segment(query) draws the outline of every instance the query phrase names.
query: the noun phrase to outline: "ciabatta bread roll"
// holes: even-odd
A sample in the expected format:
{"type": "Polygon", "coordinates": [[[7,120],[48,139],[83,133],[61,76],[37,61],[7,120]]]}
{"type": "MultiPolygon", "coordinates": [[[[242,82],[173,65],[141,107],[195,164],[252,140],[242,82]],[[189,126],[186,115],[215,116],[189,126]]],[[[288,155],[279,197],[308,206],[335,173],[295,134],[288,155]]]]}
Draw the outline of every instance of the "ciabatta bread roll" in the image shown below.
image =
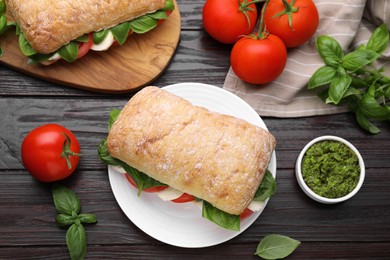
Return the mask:
{"type": "Polygon", "coordinates": [[[32,48],[39,53],[48,54],[55,51],[64,45],[86,33],[112,27],[122,22],[128,21],[147,13],[153,12],[165,6],[165,0],[113,0],[109,1],[97,0],[59,0],[55,1],[51,0],[6,0],[7,7],[25,35],[32,48]]]}
{"type": "Polygon", "coordinates": [[[119,159],[157,180],[183,192],[188,193],[207,201],[216,207],[228,213],[238,215],[242,213],[251,201],[262,180],[269,163],[276,144],[275,139],[269,132],[238,118],[213,112],[201,107],[195,106],[182,98],[156,87],[146,87],[133,96],[123,109],[110,130],[107,140],[107,147],[111,156],[119,159]]]}

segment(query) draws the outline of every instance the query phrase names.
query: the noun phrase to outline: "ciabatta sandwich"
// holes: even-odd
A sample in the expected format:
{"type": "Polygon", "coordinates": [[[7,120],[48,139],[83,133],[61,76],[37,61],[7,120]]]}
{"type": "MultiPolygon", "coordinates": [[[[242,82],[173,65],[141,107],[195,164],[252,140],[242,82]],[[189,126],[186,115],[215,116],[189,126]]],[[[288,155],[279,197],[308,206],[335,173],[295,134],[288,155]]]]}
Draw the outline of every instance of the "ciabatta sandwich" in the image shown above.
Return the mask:
{"type": "MultiPolygon", "coordinates": [[[[108,153],[100,157],[107,163],[115,165],[117,160],[132,167],[156,181],[155,186],[164,184],[208,202],[214,207],[231,215],[238,216],[243,213],[255,196],[267,171],[276,142],[274,137],[267,131],[238,118],[210,111],[202,107],[196,106],[182,98],[156,87],[146,87],[133,96],[122,110],[110,129],[105,145],[108,153]],[[114,158],[114,162],[107,160],[108,156],[114,158]]],[[[139,176],[132,176],[136,183],[139,176]]],[[[145,185],[142,183],[137,183],[138,187],[145,185]]]]}
{"type": "Polygon", "coordinates": [[[89,50],[102,51],[106,50],[114,44],[122,45],[131,33],[145,33],[154,28],[160,23],[165,20],[174,8],[173,0],[113,0],[109,1],[99,0],[60,0],[56,1],[46,0],[5,0],[7,8],[15,21],[21,51],[33,61],[48,64],[60,59],[72,62],[86,54],[89,50]]]}

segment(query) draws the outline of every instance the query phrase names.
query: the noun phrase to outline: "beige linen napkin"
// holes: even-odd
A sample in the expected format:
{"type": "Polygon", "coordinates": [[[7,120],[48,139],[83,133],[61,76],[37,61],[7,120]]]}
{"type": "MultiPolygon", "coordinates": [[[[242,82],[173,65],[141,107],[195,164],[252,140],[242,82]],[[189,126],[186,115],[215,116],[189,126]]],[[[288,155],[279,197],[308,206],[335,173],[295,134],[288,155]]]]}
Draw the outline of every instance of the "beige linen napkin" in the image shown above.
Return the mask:
{"type": "MultiPolygon", "coordinates": [[[[376,27],[384,22],[390,27],[390,0],[314,0],[319,12],[320,20],[319,26],[314,36],[310,40],[300,47],[288,50],[288,58],[285,69],[279,78],[268,84],[262,85],[253,85],[245,83],[238,78],[230,67],[224,83],[224,89],[228,90],[239,96],[249,103],[261,116],[284,117],[297,117],[318,115],[339,113],[348,111],[347,107],[339,107],[332,105],[326,105],[322,100],[317,97],[316,91],[312,90],[307,90],[307,83],[314,72],[320,67],[324,65],[315,47],[315,40],[317,36],[325,34],[333,37],[338,41],[344,50],[353,49],[358,45],[366,43],[372,32],[376,27]]],[[[387,75],[390,71],[390,52],[388,49],[381,59],[380,64],[386,67],[387,75]]]]}

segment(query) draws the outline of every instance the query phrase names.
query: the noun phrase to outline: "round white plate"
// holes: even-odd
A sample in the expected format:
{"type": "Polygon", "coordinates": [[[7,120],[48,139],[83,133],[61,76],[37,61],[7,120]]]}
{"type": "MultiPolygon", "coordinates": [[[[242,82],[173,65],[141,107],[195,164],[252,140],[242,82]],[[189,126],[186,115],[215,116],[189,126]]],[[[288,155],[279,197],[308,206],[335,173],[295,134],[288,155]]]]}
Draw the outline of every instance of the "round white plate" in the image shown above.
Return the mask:
{"type": "MultiPolygon", "coordinates": [[[[114,195],[120,207],[130,220],[139,228],[152,237],[158,240],[171,245],[188,248],[197,248],[206,247],[222,243],[238,235],[248,228],[259,216],[262,210],[253,214],[241,222],[241,231],[233,231],[222,228],[201,216],[201,208],[194,203],[175,203],[162,201],[156,194],[143,192],[138,198],[137,191],[126,179],[125,175],[118,172],[112,167],[108,167],[109,178],[114,195]]],[[[205,107],[210,110],[234,116],[245,120],[253,124],[261,127],[267,129],[264,123],[257,113],[244,101],[235,95],[223,89],[210,85],[195,83],[179,83],[162,88],[168,91],[189,100],[192,104],[205,107]]],[[[276,171],[276,156],[274,151],[269,167],[269,169],[275,177],[276,171]]],[[[267,199],[263,209],[268,201],[267,199]]]]}

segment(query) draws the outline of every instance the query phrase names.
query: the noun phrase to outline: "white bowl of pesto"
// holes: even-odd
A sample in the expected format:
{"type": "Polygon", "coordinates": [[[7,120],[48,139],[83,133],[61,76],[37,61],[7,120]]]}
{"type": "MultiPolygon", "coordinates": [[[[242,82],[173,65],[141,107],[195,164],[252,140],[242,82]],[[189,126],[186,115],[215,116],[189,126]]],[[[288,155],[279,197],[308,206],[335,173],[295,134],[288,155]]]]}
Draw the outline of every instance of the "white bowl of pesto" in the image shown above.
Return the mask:
{"type": "Polygon", "coordinates": [[[296,177],[299,185],[308,196],[316,201],[327,204],[332,204],[341,202],[347,200],[355,195],[359,190],[364,182],[365,174],[365,167],[363,159],[358,150],[351,143],[340,137],[327,135],[315,138],[306,145],[298,156],[296,163],[296,177]]]}

